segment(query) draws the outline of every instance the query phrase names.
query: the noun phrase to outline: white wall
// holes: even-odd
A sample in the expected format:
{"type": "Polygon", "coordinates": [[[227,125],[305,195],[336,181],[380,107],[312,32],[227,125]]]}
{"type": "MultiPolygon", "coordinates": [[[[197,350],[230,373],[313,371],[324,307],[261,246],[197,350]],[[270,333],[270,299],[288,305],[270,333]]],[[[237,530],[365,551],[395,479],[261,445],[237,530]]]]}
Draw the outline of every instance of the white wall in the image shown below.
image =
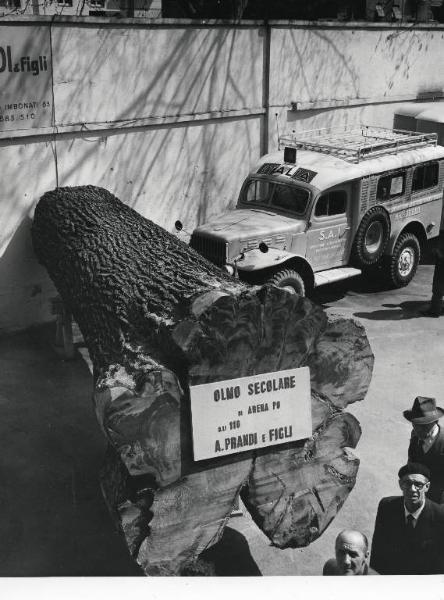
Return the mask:
{"type": "Polygon", "coordinates": [[[58,27],[53,31],[55,120],[59,131],[87,128],[96,132],[90,135],[57,141],[59,185],[97,184],[107,188],[144,215],[170,230],[178,217],[190,229],[207,217],[222,211],[236,200],[239,184],[258,155],[260,140],[260,113],[262,109],[262,39],[257,28],[105,28],[101,29],[58,27]],[[103,130],[107,121],[119,122],[112,132],[103,130]]]}
{"type": "Polygon", "coordinates": [[[57,26],[52,29],[55,116],[57,125],[77,124],[192,115],[214,111],[232,111],[244,108],[262,108],[262,41],[257,29],[217,27],[183,28],[140,28],[136,27],[88,28],[57,26]]]}
{"type": "Polygon", "coordinates": [[[103,138],[91,137],[57,142],[59,180],[60,186],[93,184],[104,187],[145,216],[169,230],[174,231],[174,222],[179,218],[189,232],[199,223],[233,205],[237,199],[239,185],[247,174],[250,166],[259,156],[260,118],[251,118],[240,121],[218,121],[143,131],[137,131],[103,138]]]}
{"type": "Polygon", "coordinates": [[[33,49],[32,27],[0,26],[0,31],[7,29],[6,39],[17,59],[26,52],[39,55],[51,29],[53,83],[41,76],[33,79],[27,74],[9,74],[8,82],[21,77],[23,94],[7,85],[3,104],[25,98],[41,102],[32,123],[18,122],[19,109],[15,111],[15,121],[1,122],[0,138],[3,181],[0,202],[0,333],[25,327],[52,318],[49,300],[56,293],[45,272],[38,264],[32,250],[29,229],[35,204],[44,192],[57,186],[90,184],[104,186],[142,214],[173,232],[175,219],[182,220],[186,230],[191,231],[197,223],[235,204],[240,183],[260,153],[262,106],[263,43],[258,27],[193,27],[95,26],[65,22],[52,24],[48,21],[47,30],[39,24],[39,40],[33,49]],[[48,109],[42,110],[42,98],[53,98],[52,135],[48,135],[48,109]],[[23,40],[18,46],[15,41],[19,36],[23,40]],[[29,42],[22,44],[29,32],[29,42]]]}
{"type": "Polygon", "coordinates": [[[186,230],[235,204],[241,182],[263,148],[267,122],[270,150],[276,145],[276,113],[281,131],[362,122],[391,126],[396,103],[414,99],[421,91],[444,89],[444,69],[440,60],[444,49],[444,27],[399,28],[392,26],[307,26],[272,24],[270,30],[270,69],[266,69],[267,37],[265,28],[253,23],[242,26],[181,23],[174,25],[120,21],[116,24],[80,19],[50,21],[43,18],[38,22],[1,22],[0,47],[10,45],[17,60],[25,54],[48,57],[48,70],[37,75],[0,71],[0,116],[6,114],[5,105],[26,100],[38,103],[33,120],[20,120],[21,108],[14,109],[15,121],[0,121],[1,170],[0,207],[0,333],[20,329],[52,318],[48,299],[57,293],[33,253],[29,230],[35,204],[44,192],[57,186],[91,184],[103,186],[147,217],[173,232],[175,219],[182,220],[186,230]],[[269,83],[263,79],[269,71],[269,83]]]}
{"type": "Polygon", "coordinates": [[[420,93],[431,91],[444,91],[444,65],[440,59],[444,50],[444,28],[417,28],[410,25],[403,27],[369,24],[359,27],[299,27],[277,26],[272,28],[270,64],[270,144],[273,148],[276,143],[275,115],[278,114],[280,128],[300,130],[360,123],[391,127],[396,103],[415,100],[420,93]]]}

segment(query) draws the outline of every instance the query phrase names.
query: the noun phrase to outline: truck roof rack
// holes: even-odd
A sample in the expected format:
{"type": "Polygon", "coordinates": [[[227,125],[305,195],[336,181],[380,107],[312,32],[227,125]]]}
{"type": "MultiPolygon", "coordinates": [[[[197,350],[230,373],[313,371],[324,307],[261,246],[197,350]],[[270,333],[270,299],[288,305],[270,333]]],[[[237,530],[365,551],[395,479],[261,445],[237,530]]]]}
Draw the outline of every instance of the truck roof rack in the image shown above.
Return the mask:
{"type": "Polygon", "coordinates": [[[279,149],[285,146],[300,149],[311,150],[332,155],[352,163],[357,163],[363,160],[377,157],[388,154],[394,154],[404,150],[437,145],[437,133],[422,133],[364,125],[360,126],[318,129],[297,133],[293,132],[279,137],[279,149]]]}

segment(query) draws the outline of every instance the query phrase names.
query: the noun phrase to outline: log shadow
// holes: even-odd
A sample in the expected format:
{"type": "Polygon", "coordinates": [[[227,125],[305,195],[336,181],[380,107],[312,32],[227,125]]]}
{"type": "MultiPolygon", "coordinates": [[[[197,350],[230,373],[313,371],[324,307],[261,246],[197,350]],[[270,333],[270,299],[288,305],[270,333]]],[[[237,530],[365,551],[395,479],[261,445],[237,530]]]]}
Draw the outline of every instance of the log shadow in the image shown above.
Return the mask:
{"type": "MultiPolygon", "coordinates": [[[[221,540],[217,543],[200,554],[199,559],[211,565],[212,575],[225,577],[230,576],[260,576],[262,574],[251,554],[247,540],[239,531],[227,526],[224,530],[221,540]]],[[[183,573],[184,576],[189,573],[183,573]]]]}
{"type": "Polygon", "coordinates": [[[370,272],[348,279],[325,285],[315,289],[309,297],[312,301],[326,308],[329,304],[343,299],[351,292],[357,294],[372,294],[386,292],[393,288],[386,282],[385,282],[379,271],[375,272],[370,272]]]}
{"type": "Polygon", "coordinates": [[[0,402],[2,409],[0,432],[2,443],[0,502],[2,517],[0,524],[0,576],[129,576],[142,575],[141,571],[131,558],[122,537],[114,528],[99,487],[98,476],[105,449],[105,439],[98,426],[91,403],[92,377],[83,359],[64,361],[56,356],[46,339],[52,335],[45,327],[2,338],[0,344],[0,402]]]}

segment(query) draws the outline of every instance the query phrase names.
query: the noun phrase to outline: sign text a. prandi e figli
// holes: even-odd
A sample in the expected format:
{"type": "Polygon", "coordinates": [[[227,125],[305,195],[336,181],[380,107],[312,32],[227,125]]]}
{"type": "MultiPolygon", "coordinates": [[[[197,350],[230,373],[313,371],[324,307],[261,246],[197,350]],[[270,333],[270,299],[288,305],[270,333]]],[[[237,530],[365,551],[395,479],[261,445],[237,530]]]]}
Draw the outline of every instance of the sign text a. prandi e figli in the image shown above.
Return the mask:
{"type": "Polygon", "coordinates": [[[305,367],[204,384],[190,387],[193,436],[194,460],[202,460],[307,438],[312,435],[310,380],[309,367],[305,367]]]}

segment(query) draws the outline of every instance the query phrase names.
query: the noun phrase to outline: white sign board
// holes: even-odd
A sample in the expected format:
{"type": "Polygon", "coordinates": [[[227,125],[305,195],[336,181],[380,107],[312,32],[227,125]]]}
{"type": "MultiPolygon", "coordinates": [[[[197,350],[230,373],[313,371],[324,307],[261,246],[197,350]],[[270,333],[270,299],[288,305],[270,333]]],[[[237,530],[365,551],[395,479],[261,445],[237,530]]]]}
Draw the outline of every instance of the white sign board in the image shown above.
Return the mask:
{"type": "Polygon", "coordinates": [[[51,62],[50,31],[48,26],[34,26],[0,27],[0,131],[51,127],[53,109],[51,84],[52,72],[51,62]]]}
{"type": "Polygon", "coordinates": [[[193,436],[194,459],[197,461],[308,438],[312,433],[310,379],[309,367],[299,368],[194,386],[190,387],[193,436]]]}

